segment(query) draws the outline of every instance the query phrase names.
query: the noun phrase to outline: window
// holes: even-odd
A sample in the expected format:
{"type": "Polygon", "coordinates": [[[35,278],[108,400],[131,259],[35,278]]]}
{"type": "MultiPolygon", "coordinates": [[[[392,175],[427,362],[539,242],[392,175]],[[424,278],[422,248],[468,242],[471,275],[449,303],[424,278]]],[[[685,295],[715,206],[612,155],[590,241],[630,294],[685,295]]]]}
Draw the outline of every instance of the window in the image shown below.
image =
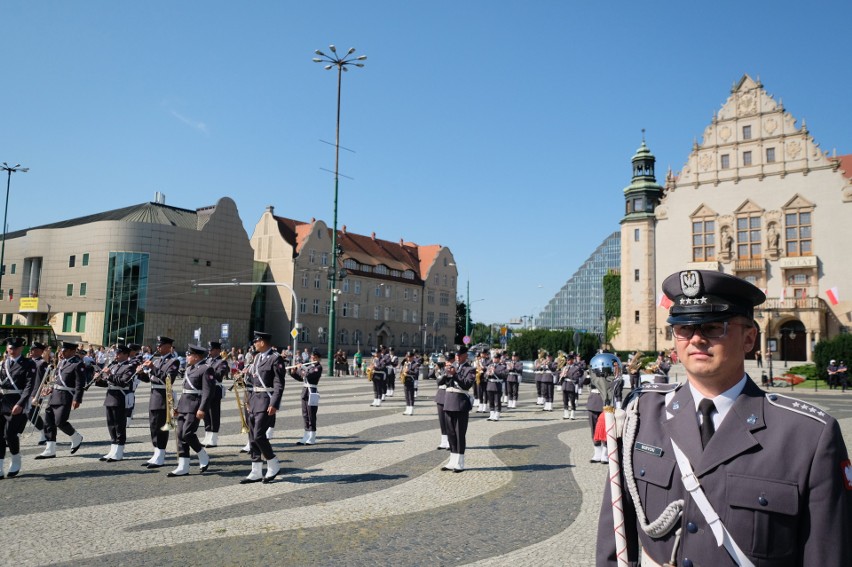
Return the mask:
{"type": "Polygon", "coordinates": [[[376,306],[374,308],[374,320],[379,320],[380,318],[380,307],[376,306]]]}
{"type": "Polygon", "coordinates": [[[408,279],[414,279],[414,272],[411,270],[407,270],[403,272],[403,278],[408,279]]]}
{"type": "Polygon", "coordinates": [[[353,270],[357,270],[358,268],[358,263],[354,260],[350,258],[351,259],[347,259],[343,262],[343,266],[348,269],[353,270]]]}
{"type": "Polygon", "coordinates": [[[305,327],[304,327],[300,330],[299,337],[299,341],[303,343],[307,343],[310,342],[310,333],[309,328],[305,327]]]}
{"type": "Polygon", "coordinates": [[[73,296],[74,283],[68,283],[66,287],[66,296],[69,297],[73,296]]]}
{"type": "Polygon", "coordinates": [[[411,291],[407,288],[404,288],[403,291],[403,300],[407,301],[409,298],[409,291],[411,291]]]}
{"type": "Polygon", "coordinates": [[[302,286],[303,288],[307,288],[309,284],[309,277],[307,272],[306,272],[302,274],[302,286]]]}
{"type": "Polygon", "coordinates": [[[86,313],[77,313],[76,327],[75,330],[76,332],[81,333],[85,332],[86,320],[86,313]]]}
{"type": "Polygon", "coordinates": [[[761,217],[756,213],[748,215],[744,215],[737,217],[737,253],[738,259],[757,259],[761,258],[761,217]]]}
{"type": "Polygon", "coordinates": [[[788,211],[785,215],[785,239],[787,256],[808,256],[812,255],[812,214],[810,211],[788,211]]]}
{"type": "Polygon", "coordinates": [[[75,267],[76,260],[76,256],[75,255],[71,255],[69,258],[69,268],[71,268],[75,267]]]}
{"type": "Polygon", "coordinates": [[[448,324],[448,314],[444,312],[443,312],[439,314],[439,318],[438,321],[440,326],[445,328],[448,324]]]}
{"type": "Polygon", "coordinates": [[[449,305],[449,293],[447,292],[443,292],[443,290],[440,294],[440,305],[444,305],[445,306],[449,305]]]}
{"type": "Polygon", "coordinates": [[[316,257],[316,253],[314,249],[311,249],[309,252],[309,263],[314,265],[316,257]]]}
{"type": "Polygon", "coordinates": [[[381,275],[387,275],[388,273],[388,268],[384,265],[381,264],[375,267],[375,273],[377,273],[381,275]]]}
{"type": "Polygon", "coordinates": [[[64,333],[72,332],[73,317],[73,313],[65,313],[63,316],[63,324],[62,329],[64,333]]]}
{"type": "Polygon", "coordinates": [[[384,310],[384,320],[387,321],[391,320],[391,311],[389,307],[385,307],[384,310]]]}
{"type": "Polygon", "coordinates": [[[418,299],[418,290],[414,289],[413,291],[412,289],[412,301],[417,301],[418,299]]]}
{"type": "Polygon", "coordinates": [[[322,254],[321,261],[321,265],[326,266],[328,265],[329,261],[329,253],[327,252],[323,252],[322,254]]]}
{"type": "Polygon", "coordinates": [[[87,292],[87,283],[85,282],[81,282],[83,283],[80,283],[79,291],[79,295],[81,296],[85,296],[87,292]]]}
{"type": "Polygon", "coordinates": [[[358,330],[357,330],[353,332],[352,340],[353,344],[361,345],[360,344],[363,340],[362,336],[363,337],[362,331],[358,330]]]}
{"type": "Polygon", "coordinates": [[[418,312],[417,310],[413,310],[412,313],[412,318],[411,322],[416,324],[417,322],[418,324],[418,312]]]}
{"type": "Polygon", "coordinates": [[[724,154],[720,156],[720,168],[723,169],[729,169],[730,165],[730,159],[728,154],[724,154]]]}
{"type": "Polygon", "coordinates": [[[743,164],[744,166],[748,166],[752,165],[752,152],[750,151],[744,151],[743,154],[743,164]]]}
{"type": "Polygon", "coordinates": [[[13,276],[16,272],[16,264],[12,263],[14,264],[11,264],[11,274],[13,274],[13,276]]]}
{"type": "Polygon", "coordinates": [[[716,259],[715,252],[715,220],[703,219],[693,219],[692,226],[692,246],[693,252],[692,256],[694,262],[712,261],[716,259]]]}
{"type": "Polygon", "coordinates": [[[804,286],[809,285],[809,278],[807,274],[801,273],[796,273],[788,276],[787,279],[787,285],[792,286],[804,286]]]}
{"type": "Polygon", "coordinates": [[[89,253],[84,253],[82,257],[82,266],[88,266],[89,264],[89,253]]]}
{"type": "Polygon", "coordinates": [[[302,314],[306,313],[307,309],[307,300],[306,298],[302,298],[299,302],[299,313],[302,314]]]}
{"type": "Polygon", "coordinates": [[[382,284],[380,284],[376,286],[375,291],[375,297],[381,297],[382,295],[382,290],[381,288],[382,284]]]}
{"type": "Polygon", "coordinates": [[[320,342],[326,342],[327,340],[327,332],[324,328],[320,327],[318,330],[317,335],[317,340],[320,342]]]}
{"type": "Polygon", "coordinates": [[[361,291],[361,284],[360,280],[354,280],[353,283],[354,288],[354,292],[356,295],[360,295],[361,291]]]}
{"type": "Polygon", "coordinates": [[[634,313],[635,324],[636,323],[640,323],[640,313],[637,309],[634,313]]]}
{"type": "Polygon", "coordinates": [[[409,318],[409,311],[407,308],[403,308],[402,311],[402,322],[408,322],[409,318]]]}
{"type": "Polygon", "coordinates": [[[634,282],[639,282],[640,280],[640,271],[639,269],[635,269],[634,272],[634,282]]]}
{"type": "Polygon", "coordinates": [[[358,304],[353,304],[352,308],[352,317],[355,318],[359,318],[360,316],[360,305],[358,304]]]}
{"type": "Polygon", "coordinates": [[[319,314],[320,312],[320,300],[318,299],[314,299],[312,305],[312,313],[315,314],[319,314]]]}
{"type": "Polygon", "coordinates": [[[752,138],[751,131],[751,126],[749,125],[744,125],[742,128],[742,136],[743,140],[749,140],[752,138]]]}
{"type": "Polygon", "coordinates": [[[344,317],[348,317],[350,311],[348,302],[343,302],[341,310],[341,316],[344,317]]]}
{"type": "Polygon", "coordinates": [[[325,302],[325,306],[324,311],[325,315],[329,315],[330,313],[331,302],[330,300],[326,300],[325,302]]]}
{"type": "Polygon", "coordinates": [[[443,284],[445,287],[448,283],[448,279],[446,274],[444,274],[443,277],[443,284]]]}
{"type": "Polygon", "coordinates": [[[766,162],[769,163],[773,163],[776,161],[775,154],[775,148],[773,147],[769,147],[771,148],[766,148],[766,162]]]}
{"type": "Polygon", "coordinates": [[[434,323],[435,319],[435,313],[431,311],[430,310],[427,314],[426,322],[428,325],[432,325],[434,323]]]}
{"type": "Polygon", "coordinates": [[[634,229],[634,240],[635,242],[639,242],[640,240],[640,229],[636,228],[638,229],[634,229]]]}
{"type": "Polygon", "coordinates": [[[320,274],[316,274],[314,280],[314,288],[317,289],[321,289],[321,276],[320,274]]]}
{"type": "Polygon", "coordinates": [[[339,343],[343,345],[349,344],[348,343],[348,336],[349,334],[347,330],[344,329],[340,331],[339,336],[339,343]]]}
{"type": "Polygon", "coordinates": [[[391,276],[396,277],[401,277],[401,274],[399,270],[393,269],[390,271],[391,276]]]}
{"type": "Polygon", "coordinates": [[[347,294],[350,290],[350,282],[348,279],[344,279],[342,283],[342,291],[347,294]]]}
{"type": "Polygon", "coordinates": [[[435,294],[434,290],[427,290],[427,303],[430,304],[434,304],[435,302],[435,294]]]}
{"type": "Polygon", "coordinates": [[[403,332],[401,336],[400,345],[402,346],[406,346],[408,343],[408,334],[404,332],[403,332]]]}
{"type": "Polygon", "coordinates": [[[382,286],[384,287],[384,296],[389,299],[392,295],[392,286],[386,284],[386,285],[382,286]]]}

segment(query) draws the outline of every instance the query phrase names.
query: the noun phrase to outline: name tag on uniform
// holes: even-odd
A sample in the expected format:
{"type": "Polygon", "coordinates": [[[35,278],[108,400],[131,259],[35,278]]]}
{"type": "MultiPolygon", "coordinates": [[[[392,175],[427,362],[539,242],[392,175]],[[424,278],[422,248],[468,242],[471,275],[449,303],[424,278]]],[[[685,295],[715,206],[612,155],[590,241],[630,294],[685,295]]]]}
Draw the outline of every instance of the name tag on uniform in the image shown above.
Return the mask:
{"type": "Polygon", "coordinates": [[[662,448],[657,447],[639,442],[635,442],[635,450],[639,451],[654,455],[654,456],[661,457],[663,452],[662,448]]]}

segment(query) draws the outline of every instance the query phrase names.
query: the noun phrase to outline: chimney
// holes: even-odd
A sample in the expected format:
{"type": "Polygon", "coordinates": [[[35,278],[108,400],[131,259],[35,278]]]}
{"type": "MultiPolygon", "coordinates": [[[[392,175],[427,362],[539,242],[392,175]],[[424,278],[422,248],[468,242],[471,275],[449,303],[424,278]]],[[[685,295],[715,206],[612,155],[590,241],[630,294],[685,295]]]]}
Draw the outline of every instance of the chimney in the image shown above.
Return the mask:
{"type": "Polygon", "coordinates": [[[157,204],[165,204],[165,198],[166,198],[165,194],[158,191],[156,192],[155,193],[155,197],[154,202],[157,204]]]}
{"type": "Polygon", "coordinates": [[[315,217],[311,217],[311,221],[310,221],[312,225],[316,220],[315,217]]]}
{"type": "Polygon", "coordinates": [[[344,236],[346,233],[346,228],[347,228],[345,224],[343,224],[341,230],[341,232],[344,236]]]}
{"type": "Polygon", "coordinates": [[[374,242],[376,239],[376,234],[377,233],[373,232],[371,234],[371,238],[374,242]]]}
{"type": "Polygon", "coordinates": [[[404,242],[403,238],[400,238],[399,241],[399,245],[402,246],[404,245],[404,242]]]}
{"type": "Polygon", "coordinates": [[[273,215],[274,213],[274,206],[272,205],[267,205],[266,210],[270,215],[273,215]]]}

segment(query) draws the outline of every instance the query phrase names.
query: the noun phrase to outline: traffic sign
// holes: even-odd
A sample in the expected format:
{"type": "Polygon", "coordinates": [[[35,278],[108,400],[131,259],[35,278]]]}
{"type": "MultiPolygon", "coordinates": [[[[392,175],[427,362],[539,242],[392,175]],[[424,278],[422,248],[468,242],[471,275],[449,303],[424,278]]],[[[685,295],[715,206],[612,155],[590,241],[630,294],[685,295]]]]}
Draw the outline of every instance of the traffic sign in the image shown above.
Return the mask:
{"type": "Polygon", "coordinates": [[[290,334],[293,339],[297,338],[298,334],[298,331],[294,328],[291,332],[290,334]]]}
{"type": "Polygon", "coordinates": [[[470,344],[471,340],[470,336],[464,336],[462,340],[463,344],[467,345],[470,344]]]}

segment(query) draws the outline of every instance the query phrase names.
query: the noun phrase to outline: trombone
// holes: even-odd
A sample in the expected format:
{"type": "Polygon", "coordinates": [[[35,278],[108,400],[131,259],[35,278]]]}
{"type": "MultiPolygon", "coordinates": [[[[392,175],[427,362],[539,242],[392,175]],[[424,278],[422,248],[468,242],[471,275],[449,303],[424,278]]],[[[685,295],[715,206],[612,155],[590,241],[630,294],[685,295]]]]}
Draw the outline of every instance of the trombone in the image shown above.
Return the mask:
{"type": "Polygon", "coordinates": [[[246,372],[243,372],[236,376],[235,376],[233,385],[228,389],[233,391],[235,398],[241,422],[241,428],[240,433],[245,434],[249,433],[249,429],[246,417],[245,407],[248,402],[244,376],[246,372]],[[240,390],[242,390],[242,397],[240,394],[240,390]]]}

